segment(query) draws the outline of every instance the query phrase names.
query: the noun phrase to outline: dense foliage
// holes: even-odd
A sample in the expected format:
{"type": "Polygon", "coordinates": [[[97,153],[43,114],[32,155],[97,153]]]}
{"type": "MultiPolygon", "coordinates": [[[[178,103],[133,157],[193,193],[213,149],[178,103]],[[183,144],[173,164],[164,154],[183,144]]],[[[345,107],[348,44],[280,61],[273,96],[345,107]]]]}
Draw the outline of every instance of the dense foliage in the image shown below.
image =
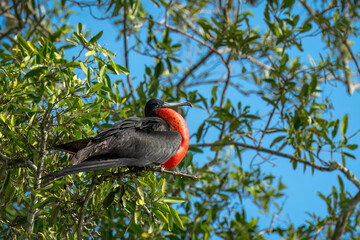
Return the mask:
{"type": "Polygon", "coordinates": [[[360,212],[357,208],[360,198],[360,183],[352,170],[347,168],[347,159],[355,159],[357,129],[349,133],[348,126],[351,119],[347,114],[334,118],[329,92],[346,90],[343,94],[356,95],[359,86],[354,80],[360,73],[357,50],[354,44],[357,40],[359,15],[357,1],[266,1],[162,1],[102,1],[63,0],[55,3],[51,1],[12,0],[0,2],[0,239],[75,239],[90,238],[113,239],[165,238],[174,239],[263,239],[274,237],[298,239],[357,239],[359,235],[360,212]],[[196,175],[200,180],[150,171],[130,171],[125,168],[71,175],[47,185],[42,184],[41,177],[69,164],[69,156],[53,150],[54,145],[91,136],[115,122],[133,115],[142,116],[144,105],[149,98],[161,98],[170,102],[185,100],[192,102],[196,108],[182,113],[190,123],[191,146],[184,160],[174,171],[196,175]],[[291,162],[293,167],[287,171],[338,172],[338,185],[334,185],[331,193],[320,191],[319,196],[326,204],[327,215],[312,214],[301,226],[281,221],[282,205],[286,183],[281,181],[281,176],[262,170],[263,166],[279,159],[291,162]],[[102,30],[94,33],[86,23],[70,24],[69,18],[77,12],[86,12],[103,24],[112,24],[118,31],[118,52],[125,63],[121,64],[115,54],[107,49],[102,30]],[[320,49],[317,53],[304,42],[315,42],[320,49]],[[260,219],[272,217],[270,225],[259,224],[260,219]],[[258,210],[260,214],[249,212],[249,205],[258,210]],[[350,185],[356,186],[356,191],[347,192],[350,185]],[[140,65],[138,59],[146,59],[146,64],[140,65]],[[141,72],[132,71],[136,67],[141,72]]]}

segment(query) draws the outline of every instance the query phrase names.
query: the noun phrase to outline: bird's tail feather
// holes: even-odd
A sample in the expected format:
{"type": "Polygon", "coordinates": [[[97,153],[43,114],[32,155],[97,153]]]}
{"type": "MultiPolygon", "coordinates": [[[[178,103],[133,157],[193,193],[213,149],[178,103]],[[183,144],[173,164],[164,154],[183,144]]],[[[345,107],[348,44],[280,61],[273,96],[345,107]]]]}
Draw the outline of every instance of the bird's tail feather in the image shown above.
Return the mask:
{"type": "Polygon", "coordinates": [[[74,154],[80,150],[86,147],[93,139],[91,136],[90,138],[88,138],[82,139],[67,143],[54,146],[54,148],[59,150],[73,154],[74,154]]]}
{"type": "Polygon", "coordinates": [[[127,159],[122,158],[118,159],[90,159],[76,165],[70,165],[65,167],[61,170],[51,173],[47,175],[42,178],[44,180],[49,180],[62,177],[66,175],[89,171],[99,170],[118,167],[129,166],[133,164],[130,164],[135,162],[134,159],[127,159]]]}

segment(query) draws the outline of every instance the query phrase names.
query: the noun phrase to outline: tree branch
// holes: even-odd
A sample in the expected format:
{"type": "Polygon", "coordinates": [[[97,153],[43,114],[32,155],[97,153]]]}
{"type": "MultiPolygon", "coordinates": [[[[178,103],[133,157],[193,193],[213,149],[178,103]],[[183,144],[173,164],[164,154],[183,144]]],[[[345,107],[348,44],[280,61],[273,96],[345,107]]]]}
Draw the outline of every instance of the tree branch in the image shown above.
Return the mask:
{"type": "Polygon", "coordinates": [[[179,33],[195,41],[208,48],[217,54],[225,64],[226,61],[222,55],[222,53],[217,49],[207,43],[196,37],[195,36],[183,31],[179,29],[166,24],[160,22],[150,18],[148,18],[148,20],[159,25],[169,28],[171,31],[179,33]]]}
{"type": "Polygon", "coordinates": [[[261,152],[263,152],[274,155],[292,160],[309,166],[317,170],[331,172],[331,171],[338,170],[342,172],[348,180],[352,182],[359,190],[360,188],[360,183],[359,181],[351,171],[344,167],[340,164],[334,161],[330,161],[329,163],[329,167],[327,167],[321,166],[313,162],[310,162],[295,156],[288,154],[283,153],[273,150],[257,146],[255,146],[243,143],[235,142],[227,142],[225,143],[212,143],[194,144],[190,145],[193,147],[202,147],[225,146],[229,146],[234,145],[254,150],[261,152]]]}
{"type": "MultiPolygon", "coordinates": [[[[48,120],[51,110],[52,109],[49,109],[44,113],[43,118],[40,127],[41,131],[40,154],[37,165],[37,170],[35,173],[33,183],[33,190],[40,188],[41,182],[41,175],[43,168],[44,160],[47,154],[47,145],[48,135],[47,126],[49,119],[48,120]]],[[[40,198],[32,193],[31,196],[31,202],[28,211],[27,219],[26,232],[31,239],[31,235],[33,231],[33,228],[35,217],[38,211],[38,209],[33,209],[33,207],[38,201],[39,199],[40,198]]]]}
{"type": "Polygon", "coordinates": [[[330,162],[330,166],[329,168],[334,170],[338,170],[342,172],[346,177],[349,180],[355,184],[358,189],[360,189],[360,183],[359,181],[353,173],[348,169],[342,165],[337,162],[333,161],[330,162]]]}
{"type": "Polygon", "coordinates": [[[193,65],[184,75],[178,82],[176,86],[177,91],[177,95],[178,95],[180,90],[189,76],[199,67],[215,52],[211,50],[207,53],[207,54],[200,59],[197,64],[193,65]]]}
{"type": "Polygon", "coordinates": [[[199,178],[196,176],[180,172],[174,171],[166,170],[162,168],[158,169],[160,168],[153,168],[149,169],[145,169],[153,172],[157,172],[164,173],[171,175],[178,176],[185,178],[189,178],[193,180],[199,181],[199,178]]]}
{"type": "Polygon", "coordinates": [[[78,217],[77,232],[78,240],[81,240],[83,237],[83,228],[84,220],[88,203],[93,192],[94,192],[96,185],[94,181],[93,181],[90,186],[85,196],[81,206],[79,218],[78,217]]]}
{"type": "MultiPolygon", "coordinates": [[[[128,174],[133,173],[137,173],[141,172],[146,171],[156,172],[163,173],[175,176],[179,176],[185,178],[189,178],[193,180],[199,181],[199,178],[196,176],[185,173],[174,171],[167,170],[162,167],[153,167],[150,166],[146,167],[132,167],[129,169],[118,174],[122,177],[128,174]]],[[[100,177],[100,181],[102,181],[113,175],[114,174],[110,175],[104,175],[100,177]]]]}
{"type": "Polygon", "coordinates": [[[344,234],[345,228],[346,227],[350,217],[352,215],[351,211],[352,212],[360,201],[360,191],[349,201],[348,201],[347,205],[343,207],[339,216],[337,219],[337,221],[334,233],[332,237],[332,240],[340,240],[343,234],[344,234]]]}

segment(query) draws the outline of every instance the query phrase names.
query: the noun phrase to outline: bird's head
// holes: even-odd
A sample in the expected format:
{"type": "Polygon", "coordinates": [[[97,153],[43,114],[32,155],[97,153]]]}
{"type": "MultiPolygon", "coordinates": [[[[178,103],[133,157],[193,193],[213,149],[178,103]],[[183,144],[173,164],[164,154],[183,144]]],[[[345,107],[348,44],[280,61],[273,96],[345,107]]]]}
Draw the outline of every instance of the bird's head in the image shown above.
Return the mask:
{"type": "Polygon", "coordinates": [[[159,99],[151,99],[146,103],[145,110],[145,116],[148,117],[156,117],[155,110],[163,108],[170,108],[183,106],[187,106],[192,107],[192,105],[190,102],[172,103],[168,103],[163,101],[159,99]]]}

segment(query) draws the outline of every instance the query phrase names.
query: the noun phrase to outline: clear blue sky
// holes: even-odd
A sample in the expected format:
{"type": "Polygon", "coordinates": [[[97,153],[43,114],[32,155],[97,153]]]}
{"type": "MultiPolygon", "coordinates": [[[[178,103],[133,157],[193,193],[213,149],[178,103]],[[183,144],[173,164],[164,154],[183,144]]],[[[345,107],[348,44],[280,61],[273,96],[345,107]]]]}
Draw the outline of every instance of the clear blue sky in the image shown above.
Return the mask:
{"type": "MultiPolygon", "coordinates": [[[[281,178],[287,187],[285,191],[286,201],[284,197],[284,211],[285,215],[279,217],[283,219],[288,219],[296,225],[304,224],[306,220],[310,220],[305,212],[321,214],[326,214],[326,208],[325,204],[317,195],[318,191],[322,192],[325,196],[331,193],[332,185],[338,186],[337,181],[337,176],[338,172],[324,173],[317,171],[312,175],[309,168],[304,174],[302,165],[294,170],[288,160],[276,157],[274,160],[276,166],[269,164],[262,164],[262,171],[270,172],[275,176],[281,178]]],[[[338,118],[342,118],[345,113],[349,114],[349,123],[348,132],[352,133],[359,129],[360,115],[359,107],[360,99],[359,95],[356,91],[353,96],[349,96],[344,85],[337,84],[337,87],[326,86],[323,95],[329,95],[334,108],[331,112],[334,119],[338,118]]],[[[81,15],[71,17],[71,25],[75,26],[80,21],[86,29],[90,29],[91,35],[95,35],[98,31],[105,31],[99,42],[115,53],[117,53],[116,62],[123,65],[125,59],[121,59],[123,46],[122,41],[116,41],[117,34],[117,28],[107,21],[98,21],[89,16],[89,11],[76,9],[81,15]]],[[[130,56],[130,72],[135,84],[142,78],[147,58],[133,52],[130,56]]],[[[302,53],[294,49],[290,57],[294,58],[299,54],[304,57],[311,55],[316,62],[319,58],[319,53],[323,53],[327,50],[324,46],[312,41],[303,41],[305,51],[302,53]]],[[[201,117],[206,115],[202,110],[193,108],[189,113],[188,117],[196,120],[189,123],[190,132],[195,133],[201,121],[201,117]]],[[[255,8],[251,8],[255,16],[251,24],[264,29],[265,25],[263,21],[263,4],[255,8]]],[[[360,177],[360,170],[358,161],[347,160],[347,167],[360,177]]],[[[251,102],[251,106],[254,108],[253,104],[259,101],[256,97],[239,97],[244,106],[251,102]]],[[[248,213],[248,217],[254,217],[258,215],[256,208],[249,202],[248,213]]],[[[356,188],[344,178],[345,188],[351,192],[355,193],[356,188]]],[[[271,214],[269,217],[261,220],[260,225],[265,227],[269,225],[271,220],[271,214]]],[[[206,155],[195,155],[194,161],[206,161],[206,155]]],[[[244,155],[243,159],[252,158],[254,152],[248,150],[244,155]]],[[[265,113],[269,108],[261,104],[258,111],[265,113]]],[[[197,89],[206,95],[209,91],[207,88],[197,89]]],[[[302,8],[298,6],[300,14],[306,14],[302,8]]],[[[233,91],[232,96],[240,96],[233,90],[229,91],[233,91]]],[[[357,155],[359,150],[352,153],[357,155]]],[[[124,76],[119,77],[125,80],[124,76]]],[[[357,143],[360,139],[357,136],[357,143]]],[[[235,97],[234,102],[238,102],[235,97]]],[[[130,38],[130,45],[132,45],[130,38]]],[[[246,170],[246,163],[244,167],[246,170]]]]}

